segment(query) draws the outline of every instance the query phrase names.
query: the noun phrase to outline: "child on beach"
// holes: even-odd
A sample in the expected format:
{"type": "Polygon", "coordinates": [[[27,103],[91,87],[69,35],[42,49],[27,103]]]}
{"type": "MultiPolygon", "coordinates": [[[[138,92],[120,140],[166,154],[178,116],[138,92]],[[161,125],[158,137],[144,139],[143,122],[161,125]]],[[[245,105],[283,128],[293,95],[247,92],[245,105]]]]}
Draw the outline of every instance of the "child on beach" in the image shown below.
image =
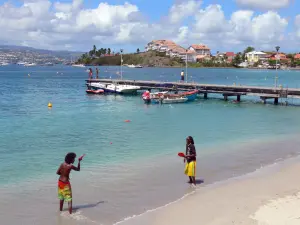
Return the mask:
{"type": "Polygon", "coordinates": [[[185,160],[183,161],[187,161],[185,169],[185,173],[189,178],[189,183],[191,183],[195,188],[196,184],[196,178],[195,180],[196,172],[196,156],[197,156],[193,138],[190,136],[188,136],[186,140],[186,153],[185,160]]]}
{"type": "Polygon", "coordinates": [[[65,157],[65,162],[61,164],[57,171],[57,175],[59,175],[60,176],[58,182],[58,197],[60,201],[60,211],[64,210],[63,209],[64,201],[68,202],[68,205],[69,213],[72,214],[72,192],[69,175],[70,175],[71,170],[80,171],[80,161],[82,160],[83,156],[78,159],[78,163],[77,167],[72,164],[75,162],[76,154],[72,152],[73,153],[68,153],[65,157]]]}

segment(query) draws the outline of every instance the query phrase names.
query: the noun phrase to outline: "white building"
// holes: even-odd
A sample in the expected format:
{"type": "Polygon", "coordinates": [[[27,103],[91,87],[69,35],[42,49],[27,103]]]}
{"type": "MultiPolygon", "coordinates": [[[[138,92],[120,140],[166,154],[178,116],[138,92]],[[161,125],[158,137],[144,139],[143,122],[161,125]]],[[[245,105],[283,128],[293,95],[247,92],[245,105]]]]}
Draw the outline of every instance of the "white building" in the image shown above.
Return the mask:
{"type": "Polygon", "coordinates": [[[195,53],[199,56],[209,56],[209,58],[211,54],[210,50],[211,49],[206,46],[207,45],[200,44],[194,44],[192,45],[187,49],[195,52],[197,52],[195,53]]]}
{"type": "Polygon", "coordinates": [[[150,42],[149,42],[145,48],[146,51],[154,50],[162,52],[165,52],[174,47],[177,46],[173,41],[169,40],[155,40],[150,42]]]}
{"type": "Polygon", "coordinates": [[[263,52],[257,51],[251,51],[253,52],[249,52],[245,54],[246,58],[248,62],[248,63],[252,64],[258,62],[260,60],[264,59],[267,54],[263,52]]]}

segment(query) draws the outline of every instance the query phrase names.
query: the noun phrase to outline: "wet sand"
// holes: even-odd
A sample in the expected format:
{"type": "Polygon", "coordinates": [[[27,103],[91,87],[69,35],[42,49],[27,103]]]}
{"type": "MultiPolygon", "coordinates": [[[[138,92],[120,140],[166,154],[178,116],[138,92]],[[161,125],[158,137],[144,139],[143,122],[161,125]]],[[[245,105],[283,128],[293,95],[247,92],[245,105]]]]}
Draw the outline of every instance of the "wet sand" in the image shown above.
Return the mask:
{"type": "Polygon", "coordinates": [[[190,225],[200,225],[198,224],[213,225],[235,224],[244,225],[296,225],[300,224],[300,180],[298,176],[300,168],[300,157],[291,159],[279,164],[267,167],[257,172],[208,188],[198,188],[196,192],[177,202],[168,206],[123,223],[125,225],[135,225],[139,224],[148,225],[163,225],[167,224],[180,225],[188,223],[190,225]]]}

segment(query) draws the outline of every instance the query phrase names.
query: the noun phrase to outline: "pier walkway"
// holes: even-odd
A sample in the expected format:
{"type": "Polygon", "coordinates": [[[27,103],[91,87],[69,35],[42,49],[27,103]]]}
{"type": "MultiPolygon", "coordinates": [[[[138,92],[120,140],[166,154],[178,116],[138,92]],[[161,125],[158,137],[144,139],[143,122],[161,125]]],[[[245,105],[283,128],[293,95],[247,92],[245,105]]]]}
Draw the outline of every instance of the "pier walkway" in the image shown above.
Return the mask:
{"type": "Polygon", "coordinates": [[[267,99],[274,99],[274,104],[278,104],[278,100],[281,98],[287,99],[290,98],[300,99],[300,89],[292,88],[273,87],[251,86],[224,85],[210,84],[191,83],[179,82],[168,82],[156,81],[134,80],[108,79],[92,79],[90,80],[86,80],[88,86],[91,82],[95,83],[99,82],[104,83],[114,83],[132,85],[140,86],[142,90],[155,90],[184,91],[198,89],[199,93],[204,95],[204,98],[208,98],[208,94],[219,94],[224,96],[224,100],[228,100],[228,97],[232,96],[236,96],[238,102],[241,100],[241,96],[258,96],[265,104],[267,99]]]}

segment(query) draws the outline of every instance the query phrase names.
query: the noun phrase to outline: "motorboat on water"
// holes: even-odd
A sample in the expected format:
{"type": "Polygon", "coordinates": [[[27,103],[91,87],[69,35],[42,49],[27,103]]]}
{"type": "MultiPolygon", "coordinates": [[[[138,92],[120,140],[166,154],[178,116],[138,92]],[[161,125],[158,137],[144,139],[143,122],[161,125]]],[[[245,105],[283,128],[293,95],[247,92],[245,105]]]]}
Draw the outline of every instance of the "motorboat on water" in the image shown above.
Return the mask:
{"type": "Polygon", "coordinates": [[[159,92],[151,93],[148,91],[144,92],[142,96],[142,98],[146,104],[153,103],[169,104],[172,103],[183,103],[189,101],[193,101],[197,98],[198,90],[192,90],[194,91],[189,91],[176,94],[169,94],[167,91],[163,92],[159,92]]]}
{"type": "Polygon", "coordinates": [[[144,67],[140,65],[136,65],[130,64],[132,65],[127,65],[127,67],[132,68],[142,68],[144,67]]]}
{"type": "Polygon", "coordinates": [[[2,62],[1,64],[0,62],[0,66],[6,66],[10,65],[10,64],[6,62],[2,62]]]}
{"type": "Polygon", "coordinates": [[[94,89],[88,89],[87,88],[86,93],[91,94],[103,94],[104,92],[104,90],[100,89],[92,90],[94,89]]]}
{"type": "Polygon", "coordinates": [[[24,64],[25,67],[29,67],[36,66],[38,65],[35,63],[28,63],[24,64]]]}
{"type": "Polygon", "coordinates": [[[168,96],[164,97],[151,99],[152,102],[157,104],[161,103],[159,104],[165,104],[180,103],[184,103],[188,101],[188,98],[184,97],[176,96],[178,97],[171,96],[168,96]]]}
{"type": "Polygon", "coordinates": [[[199,92],[198,90],[192,90],[194,91],[189,91],[180,93],[177,95],[181,95],[180,96],[188,98],[188,101],[194,101],[196,99],[199,92]]]}
{"type": "Polygon", "coordinates": [[[22,66],[28,63],[20,61],[16,64],[18,65],[22,65],[22,66]]]}
{"type": "Polygon", "coordinates": [[[73,67],[76,67],[85,68],[85,65],[83,64],[72,64],[73,67]]]}
{"type": "Polygon", "coordinates": [[[135,94],[140,88],[140,86],[128,85],[119,84],[101,83],[94,83],[96,82],[89,84],[90,87],[98,89],[102,89],[106,92],[112,93],[127,94],[135,94]]]}

